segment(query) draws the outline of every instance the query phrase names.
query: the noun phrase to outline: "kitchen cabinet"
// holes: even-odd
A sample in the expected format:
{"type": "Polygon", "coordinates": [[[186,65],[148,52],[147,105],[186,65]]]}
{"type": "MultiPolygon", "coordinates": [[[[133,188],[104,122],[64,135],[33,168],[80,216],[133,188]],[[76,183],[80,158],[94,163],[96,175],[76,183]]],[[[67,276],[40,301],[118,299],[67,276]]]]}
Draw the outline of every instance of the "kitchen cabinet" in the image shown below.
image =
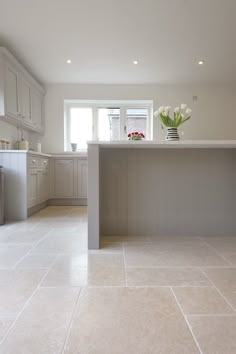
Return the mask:
{"type": "Polygon", "coordinates": [[[26,78],[22,77],[21,80],[21,106],[22,118],[25,122],[27,124],[32,125],[31,109],[32,101],[32,88],[29,81],[26,78]]]}
{"type": "Polygon", "coordinates": [[[44,129],[44,116],[43,103],[45,91],[38,83],[11,54],[6,48],[0,46],[0,118],[11,124],[22,127],[22,128],[40,133],[42,133],[44,129]]]}
{"type": "Polygon", "coordinates": [[[6,88],[6,113],[12,117],[16,119],[19,119],[20,115],[20,85],[19,80],[20,82],[20,77],[19,73],[15,67],[8,62],[7,61],[5,66],[6,88]]]}
{"type": "Polygon", "coordinates": [[[51,198],[56,199],[74,199],[74,204],[87,204],[87,157],[54,157],[52,163],[53,166],[51,186],[52,192],[51,198]]]}
{"type": "Polygon", "coordinates": [[[70,198],[74,197],[74,163],[73,159],[56,159],[54,162],[54,195],[55,197],[66,198],[70,198]]]}
{"type": "Polygon", "coordinates": [[[28,187],[28,208],[36,205],[43,202],[47,201],[49,197],[49,162],[48,158],[40,157],[36,157],[33,155],[29,155],[27,159],[27,175],[28,179],[27,183],[28,187]]]}
{"type": "Polygon", "coordinates": [[[39,210],[43,207],[47,206],[48,200],[50,198],[49,193],[50,171],[50,156],[45,154],[33,153],[19,150],[14,152],[5,150],[6,151],[0,152],[0,165],[4,165],[5,175],[5,212],[6,220],[24,220],[35,211],[39,210]]]}

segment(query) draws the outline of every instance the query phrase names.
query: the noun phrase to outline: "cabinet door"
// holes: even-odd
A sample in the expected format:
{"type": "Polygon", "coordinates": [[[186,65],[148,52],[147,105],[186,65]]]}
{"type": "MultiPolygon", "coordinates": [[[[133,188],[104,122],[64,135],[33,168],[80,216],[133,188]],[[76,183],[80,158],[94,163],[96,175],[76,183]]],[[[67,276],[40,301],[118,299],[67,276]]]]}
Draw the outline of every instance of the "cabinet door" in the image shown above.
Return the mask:
{"type": "Polygon", "coordinates": [[[38,202],[38,184],[39,186],[38,178],[38,174],[37,170],[31,169],[28,172],[28,207],[30,207],[37,204],[38,202]]]}
{"type": "Polygon", "coordinates": [[[48,176],[48,172],[47,170],[43,170],[38,172],[38,199],[41,203],[42,202],[48,199],[48,192],[49,190],[48,185],[49,181],[48,176]]]}
{"type": "Polygon", "coordinates": [[[23,77],[21,79],[21,108],[22,118],[26,123],[31,124],[32,124],[31,115],[31,86],[29,82],[23,77]]]}
{"type": "Polygon", "coordinates": [[[83,159],[84,160],[80,159],[82,160],[78,160],[78,197],[81,198],[87,198],[87,171],[88,167],[87,160],[83,159]]]}
{"type": "Polygon", "coordinates": [[[43,129],[43,97],[40,92],[39,92],[34,88],[32,86],[31,91],[31,113],[32,123],[35,129],[42,131],[43,129]]]}
{"type": "Polygon", "coordinates": [[[20,106],[19,89],[20,91],[19,80],[19,74],[17,70],[9,63],[7,61],[6,66],[6,113],[15,118],[19,118],[21,117],[20,106]]]}
{"type": "Polygon", "coordinates": [[[65,159],[56,159],[54,162],[54,193],[55,197],[65,198],[70,197],[74,197],[74,179],[73,177],[74,175],[73,160],[65,159]]]}

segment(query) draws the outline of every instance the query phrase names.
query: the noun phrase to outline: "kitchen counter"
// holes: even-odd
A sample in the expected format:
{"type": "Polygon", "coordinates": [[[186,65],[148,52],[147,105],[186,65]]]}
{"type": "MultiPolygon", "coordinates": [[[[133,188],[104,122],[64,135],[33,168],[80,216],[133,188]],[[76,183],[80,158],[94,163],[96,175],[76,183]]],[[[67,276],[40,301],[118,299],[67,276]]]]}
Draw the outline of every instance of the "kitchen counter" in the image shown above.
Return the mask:
{"type": "Polygon", "coordinates": [[[103,148],[165,148],[169,149],[170,148],[236,148],[236,140],[190,140],[168,141],[147,140],[139,141],[132,141],[127,140],[123,141],[91,141],[87,143],[90,145],[97,145],[103,148]]]}

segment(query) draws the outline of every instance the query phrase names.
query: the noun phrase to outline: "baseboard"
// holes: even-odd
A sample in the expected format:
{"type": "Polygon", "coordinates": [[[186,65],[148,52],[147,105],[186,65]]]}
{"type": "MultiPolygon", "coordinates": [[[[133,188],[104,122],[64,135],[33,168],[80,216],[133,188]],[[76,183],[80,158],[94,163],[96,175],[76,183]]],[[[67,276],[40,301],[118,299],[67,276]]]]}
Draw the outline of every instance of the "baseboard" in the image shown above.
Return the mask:
{"type": "Polygon", "coordinates": [[[38,204],[34,206],[27,209],[27,213],[28,217],[39,211],[44,208],[48,206],[48,201],[44,201],[44,202],[38,204]]]}
{"type": "Polygon", "coordinates": [[[47,201],[48,206],[87,206],[87,198],[63,198],[59,199],[51,199],[47,201]]]}

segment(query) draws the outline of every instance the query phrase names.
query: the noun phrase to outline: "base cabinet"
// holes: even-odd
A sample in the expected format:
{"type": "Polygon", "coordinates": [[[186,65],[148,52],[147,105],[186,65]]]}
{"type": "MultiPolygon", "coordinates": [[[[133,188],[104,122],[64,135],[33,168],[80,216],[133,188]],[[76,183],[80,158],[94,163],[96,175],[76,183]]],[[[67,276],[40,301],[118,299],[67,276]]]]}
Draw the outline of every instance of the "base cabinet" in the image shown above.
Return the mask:
{"type": "Polygon", "coordinates": [[[49,196],[49,162],[48,158],[28,156],[27,163],[27,171],[28,183],[27,181],[28,189],[28,208],[36,205],[40,203],[48,200],[49,196]]]}
{"type": "Polygon", "coordinates": [[[54,195],[55,197],[64,198],[72,198],[74,195],[74,163],[73,159],[56,159],[54,162],[54,195]]]}
{"type": "Polygon", "coordinates": [[[55,199],[65,198],[82,199],[87,199],[87,158],[53,158],[53,168],[51,186],[52,193],[51,197],[55,199]]]}

